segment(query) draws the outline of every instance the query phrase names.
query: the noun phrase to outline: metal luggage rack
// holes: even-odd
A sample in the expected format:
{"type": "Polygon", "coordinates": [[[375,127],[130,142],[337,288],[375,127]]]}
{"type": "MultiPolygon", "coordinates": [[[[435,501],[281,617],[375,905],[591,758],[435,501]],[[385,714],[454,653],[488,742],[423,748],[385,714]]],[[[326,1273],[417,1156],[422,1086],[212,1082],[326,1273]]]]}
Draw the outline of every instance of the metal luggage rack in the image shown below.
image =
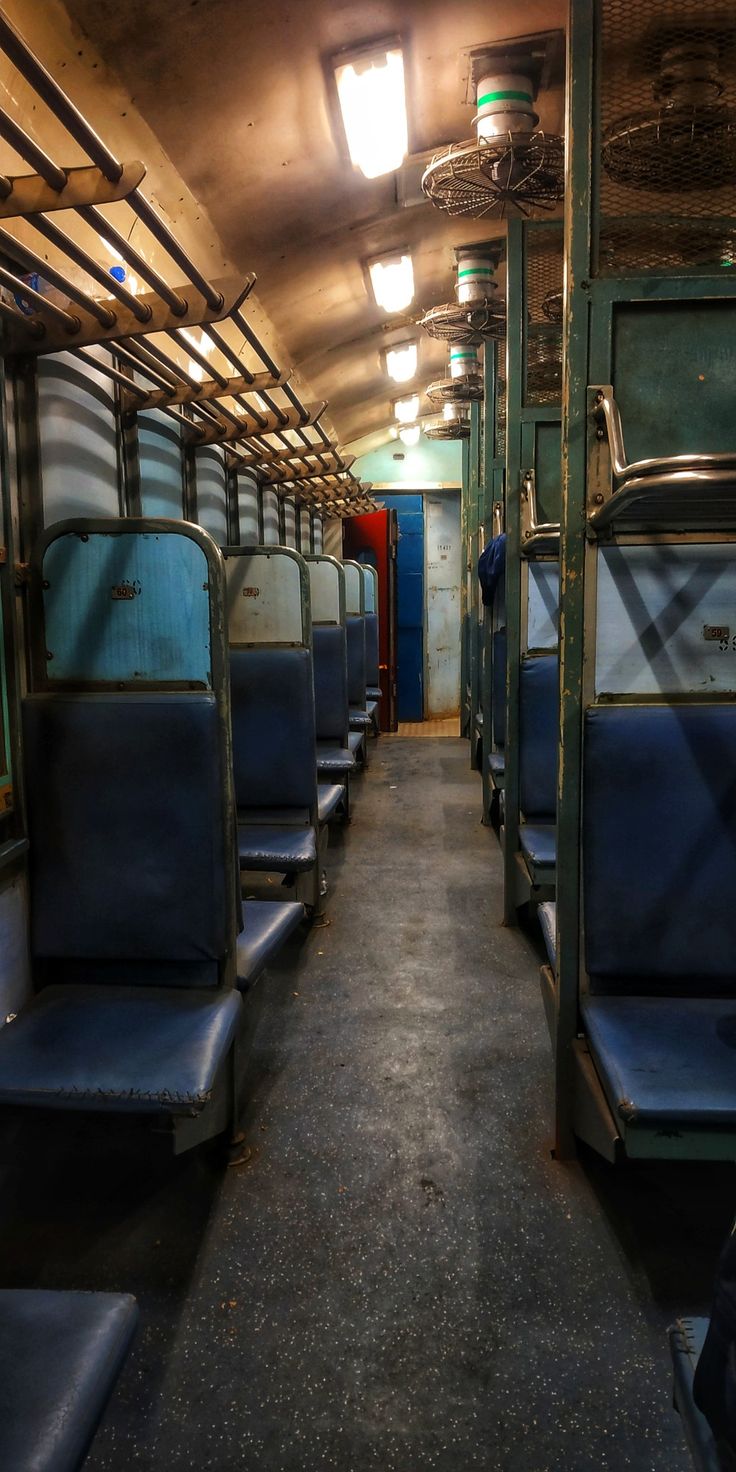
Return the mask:
{"type": "Polygon", "coordinates": [[[546,555],[559,556],[560,534],[560,523],[539,523],[536,496],[536,483],[534,471],[530,469],[524,472],[520,496],[520,510],[521,552],[523,557],[530,558],[546,555]]]}
{"type": "Polygon", "coordinates": [[[736,453],[681,454],[629,462],[626,455],[621,417],[612,386],[589,386],[589,417],[592,433],[587,513],[589,533],[594,536],[624,522],[658,529],[695,530],[732,530],[736,525],[736,453]]]}
{"type": "Polygon", "coordinates": [[[99,349],[111,357],[102,370],[120,386],[123,423],[131,424],[139,413],[156,409],[177,421],[187,444],[243,446],[250,471],[261,481],[269,480],[269,467],[285,465],[278,486],[286,495],[298,486],[300,499],[317,507],[333,496],[332,473],[339,473],[345,507],[369,499],[321,421],[327,403],[305,404],[246,319],[242,309],[256,281],[253,274],[209,281],[139,187],[146,173],[143,162],[118,160],[32,50],[5,13],[0,9],[0,49],[90,162],[80,167],[62,167],[5,108],[0,108],[0,136],[35,172],[16,176],[0,174],[0,220],[22,219],[41,239],[36,249],[0,225],[1,355],[26,358],[68,351],[88,366],[100,369],[99,349]],[[127,238],[139,223],[177,269],[178,281],[172,285],[127,238]],[[99,262],[110,252],[149,289],[137,293],[99,262]],[[90,241],[83,246],[63,228],[65,211],[82,223],[90,241]],[[242,357],[247,347],[261,365],[255,370],[242,357]],[[116,205],[116,224],[101,211],[108,204],[116,205]],[[190,370],[194,363],[207,376],[200,382],[190,370]],[[53,249],[55,261],[44,258],[44,242],[53,249]],[[194,327],[202,330],[202,345],[191,337],[194,327]],[[79,285],[79,272],[90,281],[90,287],[79,285]],[[176,353],[186,355],[187,368],[178,360],[176,353]],[[37,273],[37,285],[23,278],[37,273]]]}

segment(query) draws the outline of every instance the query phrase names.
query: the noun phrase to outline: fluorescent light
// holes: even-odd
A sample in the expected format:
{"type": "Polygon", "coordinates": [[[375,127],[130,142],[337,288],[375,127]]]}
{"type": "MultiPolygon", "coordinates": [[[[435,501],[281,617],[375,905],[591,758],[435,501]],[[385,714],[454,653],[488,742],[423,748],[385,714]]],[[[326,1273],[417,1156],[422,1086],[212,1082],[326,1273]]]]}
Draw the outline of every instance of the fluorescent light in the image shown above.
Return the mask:
{"type": "Polygon", "coordinates": [[[411,256],[407,253],[400,253],[372,261],[368,266],[373,291],[377,304],[388,313],[395,313],[406,309],[414,298],[414,276],[411,256]]]}
{"type": "Polygon", "coordinates": [[[409,342],[386,350],[385,355],[386,370],[389,376],[394,382],[401,383],[410,381],[416,375],[418,358],[418,346],[416,342],[409,342]]]}
{"type": "Polygon", "coordinates": [[[458,417],[457,407],[452,403],[445,403],[443,406],[442,416],[445,421],[455,421],[458,417]]]}
{"type": "Polygon", "coordinates": [[[419,424],[414,424],[401,427],[399,431],[399,437],[406,446],[411,447],[415,446],[419,440],[421,432],[421,428],[419,424]]]}
{"type": "MultiPolygon", "coordinates": [[[[193,358],[189,358],[187,369],[189,376],[199,383],[203,382],[205,378],[205,371],[201,364],[193,358]]],[[[203,344],[201,331],[198,338],[195,332],[186,328],[181,328],[181,335],[191,346],[197,348],[201,353],[203,350],[203,344]]]]}
{"type": "Polygon", "coordinates": [[[407,398],[394,401],[394,411],[396,420],[401,424],[412,424],[416,420],[419,409],[419,395],[415,393],[407,398]]]}
{"type": "Polygon", "coordinates": [[[335,67],[336,84],[351,160],[369,180],[398,169],[408,150],[407,120],[402,50],[397,46],[387,48],[383,46],[338,63],[335,67]]]}

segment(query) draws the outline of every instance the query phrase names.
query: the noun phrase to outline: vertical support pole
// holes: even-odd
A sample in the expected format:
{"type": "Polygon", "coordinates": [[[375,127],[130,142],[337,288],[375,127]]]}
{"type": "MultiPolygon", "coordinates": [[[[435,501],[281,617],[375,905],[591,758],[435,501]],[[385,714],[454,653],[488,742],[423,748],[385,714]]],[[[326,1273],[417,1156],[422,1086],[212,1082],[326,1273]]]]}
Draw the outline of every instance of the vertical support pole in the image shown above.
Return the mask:
{"type": "Polygon", "coordinates": [[[468,736],[470,715],[468,694],[469,672],[469,623],[467,561],[469,510],[469,485],[470,465],[469,442],[464,440],[462,444],[461,517],[462,574],[461,591],[461,682],[460,705],[460,736],[468,736]]]}
{"type": "Polygon", "coordinates": [[[259,545],[264,545],[265,535],[265,522],[263,500],[263,486],[262,482],[257,482],[256,496],[257,506],[258,534],[258,541],[259,545]]]}
{"type": "MultiPolygon", "coordinates": [[[[142,517],[139,434],[137,413],[124,406],[121,385],[115,381],[115,410],[116,414],[119,474],[119,497],[121,516],[142,517]]],[[[114,363],[119,372],[133,379],[134,375],[132,368],[115,358],[114,363]]]]}
{"type": "Polygon", "coordinates": [[[560,606],[560,757],[558,773],[557,900],[558,931],[555,1052],[556,1086],[556,1155],[563,1160],[574,1153],[573,1115],[574,1065],[572,1044],[577,1032],[580,955],[580,870],[583,686],[585,625],[584,616],[586,457],[589,304],[588,286],[592,254],[592,187],[595,127],[593,88],[595,57],[595,0],[570,0],[568,33],[565,219],[565,323],[563,349],[561,571],[560,606]]]}
{"type": "Polygon", "coordinates": [[[279,545],[286,546],[286,540],[285,505],[285,498],[279,494],[277,489],[276,494],[278,522],[279,545]]]}
{"type": "MultiPolygon", "coordinates": [[[[492,608],[484,606],[479,592],[479,616],[481,623],[479,693],[482,722],[481,761],[482,789],[482,824],[489,825],[492,793],[488,763],[492,744],[492,608]]],[[[486,544],[492,534],[492,512],[494,493],[494,474],[497,365],[497,343],[489,339],[484,350],[483,451],[482,506],[483,545],[486,544]]]]}
{"type": "Polygon", "coordinates": [[[522,220],[509,220],[507,254],[506,467],[506,570],[505,574],[507,663],[506,674],[506,718],[503,843],[504,855],[504,924],[517,924],[519,825],[519,700],[521,644],[521,535],[520,512],[521,454],[521,419],[523,388],[525,336],[524,307],[524,234],[522,220]]]}
{"type": "MultiPolygon", "coordinates": [[[[1,852],[15,840],[21,839],[25,830],[24,793],[20,731],[20,654],[22,646],[21,624],[14,594],[15,541],[14,522],[11,506],[11,468],[7,428],[8,416],[6,411],[0,429],[0,539],[4,553],[0,565],[0,626],[2,630],[3,647],[0,655],[4,663],[4,698],[12,796],[12,812],[6,816],[0,836],[1,852]]],[[[4,362],[0,367],[0,395],[7,411],[8,399],[7,371],[4,362]]]]}
{"type": "Polygon", "coordinates": [[[468,656],[470,762],[471,769],[475,769],[475,727],[479,693],[479,651],[478,646],[479,594],[476,570],[476,549],[478,540],[480,483],[480,462],[482,442],[481,427],[481,402],[471,402],[468,479],[467,545],[466,552],[468,656]]]}
{"type": "Polygon", "coordinates": [[[228,461],[226,456],[225,465],[227,531],[228,544],[232,546],[239,546],[241,541],[240,530],[238,483],[237,470],[233,461],[228,461]]]}
{"type": "MultiPolygon", "coordinates": [[[[196,448],[182,437],[181,445],[182,465],[182,502],[184,519],[194,523],[198,522],[197,493],[197,467],[196,448]]],[[[191,417],[191,411],[187,411],[186,406],[184,411],[187,417],[191,417]]]]}

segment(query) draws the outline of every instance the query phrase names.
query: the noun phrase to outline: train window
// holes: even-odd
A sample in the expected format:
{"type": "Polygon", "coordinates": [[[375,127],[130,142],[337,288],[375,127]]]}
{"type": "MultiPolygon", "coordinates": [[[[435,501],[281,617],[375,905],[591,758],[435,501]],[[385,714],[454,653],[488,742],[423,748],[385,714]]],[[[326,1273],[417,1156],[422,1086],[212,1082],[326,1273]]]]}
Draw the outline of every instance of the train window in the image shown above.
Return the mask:
{"type": "Polygon", "coordinates": [[[38,392],[44,519],[45,525],[72,516],[114,516],[120,514],[118,459],[114,391],[112,382],[102,366],[98,369],[81,362],[67,352],[40,358],[38,362],[38,392]]]}
{"type": "Polygon", "coordinates": [[[225,468],[223,451],[220,447],[207,445],[195,450],[198,520],[200,525],[209,532],[219,545],[225,545],[228,540],[228,528],[225,468]]]}

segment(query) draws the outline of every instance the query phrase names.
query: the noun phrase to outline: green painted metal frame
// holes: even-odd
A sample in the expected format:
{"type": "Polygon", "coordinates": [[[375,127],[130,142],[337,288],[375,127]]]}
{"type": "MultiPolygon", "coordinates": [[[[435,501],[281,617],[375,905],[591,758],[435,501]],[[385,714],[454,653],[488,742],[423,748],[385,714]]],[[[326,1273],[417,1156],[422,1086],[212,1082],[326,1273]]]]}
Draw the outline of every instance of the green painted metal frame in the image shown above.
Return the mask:
{"type": "MultiPolygon", "coordinates": [[[[484,545],[504,527],[505,508],[504,503],[505,457],[499,443],[499,384],[503,368],[501,344],[492,340],[486,342],[484,361],[483,463],[481,491],[482,520],[484,545]]],[[[480,671],[480,699],[483,722],[481,767],[482,783],[482,821],[484,825],[491,825],[491,807],[495,789],[490,777],[489,758],[493,749],[493,722],[492,699],[493,680],[492,655],[493,609],[484,607],[481,599],[480,610],[482,638],[482,651],[480,671]]]]}
{"type": "MultiPolygon", "coordinates": [[[[595,654],[595,611],[589,589],[594,586],[598,542],[585,528],[589,486],[600,471],[601,447],[592,414],[590,384],[613,383],[613,314],[616,303],[687,302],[736,298],[736,278],[683,267],[679,271],[599,277],[594,274],[595,243],[600,227],[598,164],[601,149],[596,90],[600,64],[601,0],[575,0],[569,7],[567,117],[567,175],[565,225],[565,317],[563,359],[563,424],[560,649],[560,751],[558,783],[557,977],[546,999],[552,1023],[556,1078],[555,1137],[558,1158],[574,1155],[576,1133],[612,1158],[621,1152],[641,1158],[694,1159],[734,1159],[736,1132],[691,1131],[667,1134],[623,1129],[611,1119],[607,1151],[602,1095],[592,1060],[582,1068],[585,1045],[580,1039],[579,993],[585,981],[582,956],[581,851],[583,733],[584,710],[593,698],[595,654]]],[[[725,533],[702,532],[701,541],[722,540],[725,533]]],[[[633,539],[647,542],[644,532],[633,539]]]]}
{"type": "Polygon", "coordinates": [[[468,559],[470,512],[470,458],[469,441],[462,441],[461,511],[461,538],[462,560],[461,595],[461,669],[460,692],[460,732],[463,737],[469,737],[471,715],[469,695],[470,683],[469,597],[468,592],[468,559]]]}
{"type": "Polygon", "coordinates": [[[504,923],[516,925],[519,907],[531,898],[549,898],[548,884],[536,882],[530,877],[519,846],[520,809],[519,716],[521,660],[526,648],[526,610],[527,588],[526,560],[522,554],[522,493],[524,476],[530,471],[536,475],[536,441],[537,425],[559,423],[562,410],[556,406],[528,404],[525,386],[527,346],[529,330],[528,276],[530,238],[535,230],[550,231],[553,221],[509,220],[507,244],[506,478],[506,637],[507,641],[506,712],[503,849],[504,853],[504,923]]]}
{"type": "Polygon", "coordinates": [[[468,729],[471,770],[476,768],[475,754],[477,715],[480,708],[480,633],[482,609],[477,571],[477,562],[479,554],[479,539],[482,532],[482,507],[483,485],[482,465],[483,439],[481,419],[481,402],[473,401],[470,407],[470,435],[468,446],[467,526],[466,531],[467,619],[468,665],[467,671],[468,695],[468,729]]]}

